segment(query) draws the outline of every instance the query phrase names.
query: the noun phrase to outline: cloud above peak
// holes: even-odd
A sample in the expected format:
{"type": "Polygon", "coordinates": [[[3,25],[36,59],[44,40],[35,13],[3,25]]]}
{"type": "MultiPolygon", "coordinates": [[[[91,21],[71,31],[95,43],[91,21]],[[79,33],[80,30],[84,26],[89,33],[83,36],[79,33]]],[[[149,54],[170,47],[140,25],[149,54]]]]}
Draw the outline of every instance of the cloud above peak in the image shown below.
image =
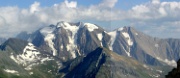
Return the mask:
{"type": "Polygon", "coordinates": [[[100,7],[104,7],[113,8],[118,1],[119,0],[103,0],[99,5],[100,7]]]}
{"type": "Polygon", "coordinates": [[[152,3],[155,4],[159,4],[160,2],[160,0],[152,0],[152,3]]]}
{"type": "Polygon", "coordinates": [[[77,6],[77,2],[76,1],[72,1],[70,2],[67,0],[65,0],[64,3],[65,3],[67,7],[72,8],[76,8],[77,6]]]}
{"type": "MultiPolygon", "coordinates": [[[[164,35],[163,37],[172,37],[172,34],[174,35],[173,37],[177,37],[176,33],[180,33],[180,25],[179,27],[180,21],[180,2],[161,2],[158,0],[152,0],[151,2],[147,2],[142,4],[139,4],[134,6],[130,9],[126,10],[122,10],[117,8],[114,8],[118,1],[119,0],[102,0],[102,2],[98,4],[94,5],[86,6],[81,6],[83,5],[77,6],[78,2],[74,1],[63,0],[65,1],[60,3],[53,5],[49,7],[42,7],[40,2],[35,2],[28,7],[30,8],[23,8],[23,9],[16,6],[0,7],[0,37],[10,37],[14,36],[20,32],[23,31],[27,31],[31,32],[43,26],[47,26],[50,24],[55,24],[60,21],[66,21],[70,22],[88,20],[93,21],[112,22],[117,21],[116,26],[121,26],[121,22],[129,22],[125,25],[132,26],[133,26],[139,30],[143,30],[145,32],[154,36],[158,36],[162,37],[162,36],[157,34],[157,33],[161,33],[168,34],[170,35],[164,35]],[[155,28],[160,29],[163,31],[155,30],[155,28]],[[165,33],[169,31],[170,33],[165,33]]],[[[117,28],[119,27],[115,27],[113,28],[117,28]]]]}
{"type": "Polygon", "coordinates": [[[39,11],[39,10],[40,6],[39,8],[40,4],[39,2],[34,2],[30,7],[30,12],[33,13],[37,11],[39,11]]]}

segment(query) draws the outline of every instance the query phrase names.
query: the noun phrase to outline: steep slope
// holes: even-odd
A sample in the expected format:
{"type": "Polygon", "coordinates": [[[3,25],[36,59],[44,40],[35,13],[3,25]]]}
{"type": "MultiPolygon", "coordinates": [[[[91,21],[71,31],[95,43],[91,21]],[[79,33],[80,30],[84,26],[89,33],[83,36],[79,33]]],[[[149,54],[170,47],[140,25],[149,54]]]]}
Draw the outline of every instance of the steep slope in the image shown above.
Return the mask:
{"type": "Polygon", "coordinates": [[[0,77],[13,78],[15,77],[22,78],[26,77],[31,78],[37,78],[41,77],[46,78],[53,77],[57,77],[58,74],[56,74],[58,69],[61,67],[61,60],[48,54],[40,52],[33,44],[23,40],[12,38],[10,38],[4,43],[0,46],[0,73],[0,77]]]}
{"type": "Polygon", "coordinates": [[[28,42],[28,40],[31,36],[32,34],[25,31],[23,31],[19,33],[16,37],[22,39],[23,40],[27,40],[28,42]]]}
{"type": "Polygon", "coordinates": [[[10,38],[1,45],[0,46],[1,50],[3,50],[14,51],[16,54],[20,54],[23,50],[28,43],[27,41],[19,39],[14,38],[10,38]],[[19,52],[20,52],[20,53],[19,53],[19,52]]]}
{"type": "Polygon", "coordinates": [[[180,40],[176,39],[162,39],[151,37],[138,31],[131,27],[122,27],[124,28],[120,28],[108,33],[111,37],[111,40],[109,41],[110,49],[117,53],[121,55],[123,55],[134,58],[141,62],[143,62],[147,64],[154,65],[159,65],[161,64],[157,61],[160,61],[172,66],[176,66],[176,65],[175,61],[179,59],[180,58],[179,53],[180,44],[180,40]],[[163,60],[164,59],[166,60],[163,60]]]}
{"type": "MultiPolygon", "coordinates": [[[[49,53],[54,56],[57,56],[63,60],[66,61],[73,59],[79,56],[86,56],[86,55],[100,46],[105,47],[115,52],[120,55],[133,58],[139,61],[149,65],[167,65],[176,66],[175,60],[176,62],[180,57],[180,52],[179,54],[180,48],[180,40],[178,39],[161,39],[152,37],[145,34],[136,30],[132,27],[126,27],[115,29],[114,31],[108,32],[103,29],[100,27],[94,24],[78,22],[79,23],[75,23],[63,22],[63,21],[56,24],[58,25],[52,25],[45,27],[42,28],[33,33],[29,36],[26,39],[31,42],[42,52],[49,53]],[[160,63],[164,61],[164,64],[160,63]]],[[[24,38],[28,36],[26,34],[26,36],[24,38]]],[[[21,34],[20,37],[18,38],[21,38],[21,34]]]]}
{"type": "Polygon", "coordinates": [[[1,38],[0,36],[0,45],[3,43],[5,43],[3,42],[7,40],[5,38],[1,38]]]}
{"type": "MultiPolygon", "coordinates": [[[[94,24],[86,23],[78,22],[80,23],[73,23],[63,22],[63,21],[56,24],[58,25],[51,25],[47,27],[42,28],[37,31],[27,38],[27,39],[40,49],[42,52],[46,52],[52,54],[53,56],[57,56],[64,60],[73,59],[77,57],[78,56],[85,55],[97,48],[97,47],[102,46],[107,46],[103,39],[104,35],[106,35],[103,29],[100,27],[94,24]],[[92,47],[89,47],[90,46],[92,47]]],[[[21,38],[21,36],[18,36],[18,38],[21,38]]]]}
{"type": "Polygon", "coordinates": [[[166,40],[171,48],[171,50],[169,50],[173,53],[168,53],[172,56],[170,57],[174,59],[177,61],[179,58],[180,54],[179,50],[180,52],[180,47],[179,49],[180,43],[180,39],[166,39],[166,40]]]}
{"type": "Polygon", "coordinates": [[[148,66],[139,62],[128,57],[121,56],[115,53],[110,51],[110,50],[103,48],[97,48],[97,49],[90,53],[85,57],[84,58],[82,57],[77,58],[66,67],[60,70],[60,73],[64,73],[64,75],[61,75],[65,78],[161,78],[161,75],[166,72],[162,72],[160,69],[160,68],[148,66]]]}
{"type": "Polygon", "coordinates": [[[138,46],[133,48],[137,49],[137,47],[139,47],[146,53],[154,58],[167,64],[172,66],[176,66],[176,62],[174,62],[180,58],[179,53],[179,51],[174,49],[173,47],[180,48],[180,44],[178,44],[180,40],[171,39],[173,40],[171,41],[175,41],[178,43],[168,42],[170,39],[164,39],[154,38],[149,36],[137,31],[133,28],[130,28],[131,32],[129,33],[135,34],[133,33],[138,33],[138,35],[132,35],[132,38],[133,36],[135,42],[137,45],[138,46]],[[173,55],[177,55],[176,57],[173,55]],[[172,46],[175,45],[177,46],[172,46]]]}
{"type": "Polygon", "coordinates": [[[171,71],[167,74],[169,75],[166,75],[166,78],[180,78],[180,59],[177,63],[177,68],[175,68],[171,71]]]}

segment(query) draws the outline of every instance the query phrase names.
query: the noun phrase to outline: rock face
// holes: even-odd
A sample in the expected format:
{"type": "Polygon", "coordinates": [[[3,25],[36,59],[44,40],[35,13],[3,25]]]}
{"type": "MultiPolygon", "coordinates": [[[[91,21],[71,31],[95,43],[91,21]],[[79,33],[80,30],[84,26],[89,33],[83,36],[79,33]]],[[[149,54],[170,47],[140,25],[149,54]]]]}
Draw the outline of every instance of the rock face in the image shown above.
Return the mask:
{"type": "Polygon", "coordinates": [[[70,77],[87,78],[93,77],[102,78],[110,78],[108,77],[117,78],[159,78],[163,77],[167,70],[171,70],[172,66],[176,67],[176,62],[174,62],[180,58],[180,39],[161,39],[152,37],[138,31],[131,27],[124,27],[116,29],[110,32],[105,31],[104,29],[94,24],[78,22],[79,23],[62,22],[57,23],[57,25],[52,25],[39,29],[33,33],[22,32],[15,38],[11,38],[6,41],[0,45],[0,71],[0,75],[5,75],[1,73],[11,73],[12,77],[14,75],[26,76],[35,78],[41,77],[45,77],[50,78],[59,77],[72,78],[70,77]],[[33,74],[32,72],[37,73],[39,74],[33,74]]]}
{"type": "Polygon", "coordinates": [[[41,77],[46,78],[53,78],[57,77],[58,74],[55,73],[60,69],[61,65],[61,60],[52,56],[51,54],[44,53],[39,51],[38,48],[31,43],[27,41],[19,39],[14,38],[10,38],[1,45],[0,46],[0,78],[37,78],[41,77]]]}
{"type": "Polygon", "coordinates": [[[180,59],[177,63],[177,68],[174,68],[172,71],[167,74],[169,75],[166,75],[166,78],[180,78],[180,59]]]}
{"type": "Polygon", "coordinates": [[[62,21],[62,22],[57,23],[57,25],[52,25],[42,28],[31,34],[31,35],[24,32],[17,36],[17,37],[21,39],[25,39],[29,41],[39,48],[42,52],[50,53],[54,56],[60,57],[63,60],[71,60],[79,56],[85,56],[89,53],[96,49],[96,48],[101,46],[107,48],[120,55],[133,58],[137,60],[146,64],[153,65],[162,65],[160,62],[166,63],[167,65],[176,66],[176,62],[180,57],[180,39],[161,39],[152,37],[138,31],[131,27],[124,27],[113,30],[115,31],[108,32],[103,29],[100,27],[94,24],[78,22],[79,23],[71,23],[62,21]]]}
{"type": "Polygon", "coordinates": [[[105,48],[98,47],[97,49],[90,53],[85,57],[81,57],[77,58],[64,68],[60,70],[60,73],[65,73],[64,78],[148,78],[161,77],[159,76],[163,73],[161,71],[161,73],[154,68],[150,68],[150,67],[143,64],[139,62],[128,57],[121,56],[116,53],[113,52],[105,48]]]}
{"type": "Polygon", "coordinates": [[[104,35],[107,36],[102,28],[94,24],[86,23],[78,22],[80,23],[73,23],[63,22],[63,21],[56,24],[58,25],[51,25],[40,29],[30,35],[28,35],[29,38],[26,37],[28,36],[23,37],[26,33],[24,34],[22,33],[16,37],[21,39],[25,39],[31,42],[41,50],[41,51],[46,52],[58,57],[62,58],[63,60],[67,60],[76,58],[77,56],[81,56],[86,55],[97,48],[97,47],[106,45],[106,41],[108,40],[108,38],[105,40],[102,40],[104,35]],[[90,46],[92,47],[89,47],[90,46]]]}

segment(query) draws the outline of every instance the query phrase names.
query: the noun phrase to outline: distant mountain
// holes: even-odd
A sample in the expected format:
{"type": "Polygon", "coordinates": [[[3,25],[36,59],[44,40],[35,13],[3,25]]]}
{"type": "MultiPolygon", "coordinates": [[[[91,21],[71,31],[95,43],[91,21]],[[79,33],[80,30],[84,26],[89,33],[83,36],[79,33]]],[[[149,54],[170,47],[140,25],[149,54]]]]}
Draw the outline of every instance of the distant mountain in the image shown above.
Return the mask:
{"type": "Polygon", "coordinates": [[[155,38],[138,31],[131,27],[126,27],[115,29],[114,31],[108,32],[106,31],[102,28],[94,24],[78,22],[79,23],[70,23],[62,21],[62,22],[57,23],[57,25],[51,25],[47,27],[41,28],[31,35],[27,35],[19,37],[20,36],[16,37],[21,39],[25,38],[29,41],[31,42],[41,50],[45,52],[51,53],[52,55],[57,56],[65,60],[73,59],[79,56],[86,55],[97,48],[101,46],[109,49],[117,53],[117,54],[133,58],[137,60],[146,64],[153,65],[161,65],[160,61],[161,62],[163,62],[167,64],[172,66],[176,66],[176,62],[180,57],[180,52],[179,54],[180,48],[180,39],[165,39],[155,38]]]}
{"type": "Polygon", "coordinates": [[[110,32],[108,32],[99,26],[95,24],[79,22],[77,23],[71,23],[62,21],[57,23],[56,25],[52,25],[38,29],[38,30],[32,33],[23,32],[19,34],[16,38],[10,38],[0,45],[0,77],[14,77],[20,77],[37,78],[41,77],[46,78],[62,77],[69,78],[73,77],[80,78],[85,78],[96,77],[101,78],[107,77],[120,78],[118,77],[127,78],[164,78],[166,73],[171,69],[176,66],[176,62],[180,57],[180,39],[165,39],[155,38],[147,35],[130,27],[124,27],[116,29],[110,32]]]}
{"type": "Polygon", "coordinates": [[[5,38],[1,38],[0,36],[0,45],[6,41],[6,39],[5,38]]]}
{"type": "Polygon", "coordinates": [[[113,45],[111,50],[118,53],[118,54],[123,55],[137,59],[139,61],[143,62],[147,64],[154,65],[158,65],[159,63],[157,60],[165,63],[169,65],[176,66],[176,62],[174,62],[180,58],[179,53],[180,40],[178,39],[162,39],[151,37],[138,31],[131,27],[125,27],[116,30],[110,33],[116,34],[113,45]]]}
{"type": "MultiPolygon", "coordinates": [[[[73,59],[77,57],[77,56],[86,55],[98,47],[102,45],[101,40],[100,42],[99,37],[104,33],[106,35],[104,31],[104,29],[93,24],[87,23],[78,22],[80,23],[74,23],[60,22],[56,25],[51,25],[47,27],[42,28],[37,31],[30,36],[29,37],[27,40],[29,40],[36,46],[41,50],[45,52],[51,53],[52,55],[60,57],[64,60],[73,59]],[[98,34],[101,33],[103,33],[102,34],[98,34]],[[90,46],[92,47],[89,47],[90,46]]],[[[18,36],[18,38],[22,39],[22,38],[18,36]]]]}

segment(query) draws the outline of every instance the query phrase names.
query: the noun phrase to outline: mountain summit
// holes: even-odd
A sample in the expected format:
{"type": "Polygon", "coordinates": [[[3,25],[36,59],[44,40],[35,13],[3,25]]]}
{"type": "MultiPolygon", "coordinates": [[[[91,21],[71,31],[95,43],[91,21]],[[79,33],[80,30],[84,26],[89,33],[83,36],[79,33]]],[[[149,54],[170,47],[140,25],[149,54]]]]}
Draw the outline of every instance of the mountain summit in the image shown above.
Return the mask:
{"type": "Polygon", "coordinates": [[[101,46],[113,51],[120,55],[121,55],[133,58],[137,60],[146,64],[155,65],[159,65],[163,64],[159,62],[162,62],[172,66],[176,66],[176,62],[174,62],[180,58],[179,49],[180,44],[180,40],[176,39],[165,39],[155,38],[138,31],[131,27],[124,27],[113,30],[115,31],[108,32],[102,28],[94,24],[88,23],[79,22],[77,23],[72,23],[61,21],[63,22],[59,22],[55,25],[51,25],[40,29],[30,35],[29,36],[26,40],[28,40],[31,42],[41,50],[45,52],[47,52],[53,55],[61,58],[64,60],[73,59],[79,56],[85,56],[89,53],[96,49],[96,48],[101,46]]]}
{"type": "Polygon", "coordinates": [[[11,38],[6,41],[0,46],[2,59],[0,59],[0,72],[7,77],[6,73],[10,73],[9,77],[17,76],[38,78],[39,77],[49,78],[59,77],[71,78],[75,77],[79,78],[102,77],[110,77],[117,78],[121,77],[126,78],[155,78],[159,78],[164,77],[168,70],[170,70],[176,66],[176,62],[180,57],[180,39],[162,39],[149,36],[137,30],[132,27],[124,27],[116,29],[112,31],[108,32],[99,26],[95,24],[79,22],[77,23],[71,23],[62,21],[57,23],[56,25],[52,25],[41,28],[31,34],[24,32],[20,33],[16,38],[11,38]]]}

